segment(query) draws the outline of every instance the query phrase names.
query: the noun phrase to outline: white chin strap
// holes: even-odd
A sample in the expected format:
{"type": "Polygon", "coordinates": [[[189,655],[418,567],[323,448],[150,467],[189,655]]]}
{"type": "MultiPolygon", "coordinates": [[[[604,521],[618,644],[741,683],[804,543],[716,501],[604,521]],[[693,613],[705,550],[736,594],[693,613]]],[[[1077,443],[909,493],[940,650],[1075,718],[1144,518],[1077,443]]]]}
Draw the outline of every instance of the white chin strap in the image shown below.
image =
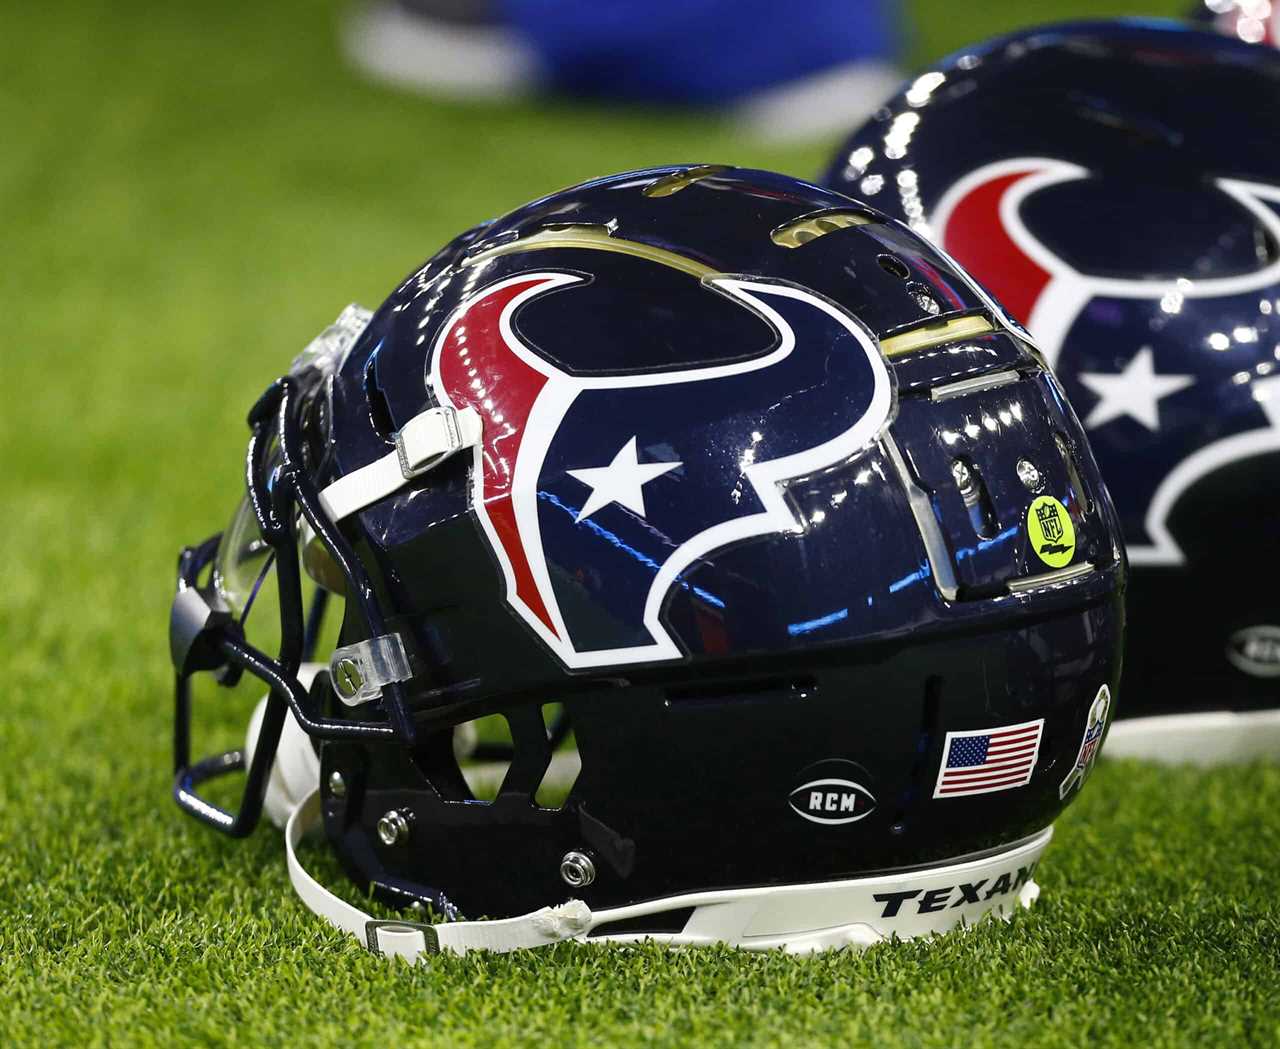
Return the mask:
{"type": "Polygon", "coordinates": [[[295,852],[303,836],[322,822],[319,791],[313,791],[293,812],[285,827],[286,853],[290,879],[299,897],[315,913],[334,926],[355,936],[374,953],[400,957],[412,962],[422,955],[445,951],[462,954],[475,949],[503,953],[519,949],[543,946],[584,935],[593,926],[593,916],[586,904],[576,900],[518,917],[491,921],[459,921],[428,925],[396,920],[381,921],[334,895],[306,871],[295,852]]]}
{"type": "Polygon", "coordinates": [[[346,474],[326,487],[320,494],[320,502],[327,515],[335,522],[363,509],[398,491],[410,481],[432,469],[460,450],[473,446],[480,441],[482,430],[481,418],[474,408],[465,408],[459,411],[447,405],[426,410],[412,419],[395,435],[395,451],[363,467],[346,474]]]}
{"type": "MultiPolygon", "coordinates": [[[[430,925],[398,920],[379,920],[324,888],[302,865],[296,850],[303,837],[322,823],[318,762],[310,741],[289,714],[267,792],[266,810],[275,822],[284,824],[289,877],[297,894],[311,910],[336,927],[352,935],[373,952],[413,960],[432,953],[483,950],[500,953],[585,938],[597,928],[603,931],[588,942],[634,943],[647,939],[673,946],[726,944],[754,950],[779,949],[798,954],[844,947],[863,947],[892,938],[909,939],[973,925],[990,916],[1005,918],[1034,902],[1040,893],[1033,876],[1037,862],[1052,838],[1051,827],[997,854],[943,866],[847,880],[689,893],[596,912],[577,899],[504,920],[444,922],[430,925]],[[679,932],[609,934],[606,925],[681,910],[693,910],[679,932]]],[[[257,711],[251,729],[250,751],[262,715],[257,711]]],[[[303,669],[310,676],[321,667],[313,664],[303,669]]]]}

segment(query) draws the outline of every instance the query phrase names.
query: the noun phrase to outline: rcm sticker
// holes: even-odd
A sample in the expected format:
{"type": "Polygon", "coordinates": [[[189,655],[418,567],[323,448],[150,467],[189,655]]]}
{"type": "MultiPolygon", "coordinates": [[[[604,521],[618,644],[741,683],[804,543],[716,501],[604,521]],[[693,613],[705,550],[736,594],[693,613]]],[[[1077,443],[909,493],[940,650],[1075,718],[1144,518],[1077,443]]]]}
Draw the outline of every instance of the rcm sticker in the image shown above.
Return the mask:
{"type": "Polygon", "coordinates": [[[1041,561],[1053,569],[1066,567],[1074,557],[1076,540],[1074,524],[1065,506],[1053,496],[1044,495],[1036,498],[1028,509],[1027,518],[1027,532],[1032,548],[1041,561]]]}
{"type": "Polygon", "coordinates": [[[851,824],[864,819],[875,811],[877,803],[875,796],[865,783],[868,779],[864,770],[855,763],[841,759],[829,759],[810,766],[800,773],[801,783],[788,794],[788,804],[795,813],[809,822],[830,826],[851,824]]]}

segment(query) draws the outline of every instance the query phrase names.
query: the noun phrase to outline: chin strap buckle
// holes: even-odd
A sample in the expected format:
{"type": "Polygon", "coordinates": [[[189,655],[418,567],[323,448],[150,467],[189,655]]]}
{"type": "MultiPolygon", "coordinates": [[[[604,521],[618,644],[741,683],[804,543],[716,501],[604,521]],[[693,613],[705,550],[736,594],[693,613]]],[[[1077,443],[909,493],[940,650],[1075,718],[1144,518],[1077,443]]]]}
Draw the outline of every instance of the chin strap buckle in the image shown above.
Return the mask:
{"type": "Polygon", "coordinates": [[[395,435],[395,451],[336,480],[320,493],[320,502],[326,513],[335,522],[361,510],[400,490],[409,482],[436,467],[461,450],[479,444],[482,434],[481,418],[474,408],[468,407],[459,411],[449,405],[426,410],[413,418],[395,435]]]}
{"type": "Polygon", "coordinates": [[[402,475],[405,480],[411,480],[430,470],[456,452],[479,442],[482,421],[474,408],[464,408],[461,412],[450,406],[443,406],[423,412],[408,422],[395,436],[396,449],[402,475]]]}
{"type": "Polygon", "coordinates": [[[404,957],[411,961],[420,954],[435,954],[440,952],[440,945],[435,926],[399,920],[381,920],[371,919],[364,924],[365,943],[369,951],[374,955],[404,957]]]}

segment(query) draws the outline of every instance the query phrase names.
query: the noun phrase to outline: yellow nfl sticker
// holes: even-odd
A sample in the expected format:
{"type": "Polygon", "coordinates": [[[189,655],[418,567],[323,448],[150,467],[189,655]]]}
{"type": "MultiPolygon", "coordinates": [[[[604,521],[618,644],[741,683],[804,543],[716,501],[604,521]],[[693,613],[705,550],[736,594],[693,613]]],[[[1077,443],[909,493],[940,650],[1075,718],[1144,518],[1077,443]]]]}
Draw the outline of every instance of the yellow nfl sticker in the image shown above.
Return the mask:
{"type": "Polygon", "coordinates": [[[1071,562],[1075,551],[1075,534],[1074,525],[1065,506],[1053,496],[1039,496],[1032,502],[1027,515],[1027,531],[1033,549],[1042,562],[1053,568],[1063,568],[1071,562]]]}

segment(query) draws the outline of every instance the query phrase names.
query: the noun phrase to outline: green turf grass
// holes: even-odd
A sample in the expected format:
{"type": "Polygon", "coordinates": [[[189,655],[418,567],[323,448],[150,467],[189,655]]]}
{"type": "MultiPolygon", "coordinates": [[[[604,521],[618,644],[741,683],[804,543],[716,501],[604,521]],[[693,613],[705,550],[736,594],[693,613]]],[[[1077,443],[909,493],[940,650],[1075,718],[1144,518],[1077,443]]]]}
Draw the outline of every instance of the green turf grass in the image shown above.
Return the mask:
{"type": "MultiPolygon", "coordinates": [[[[290,894],[278,834],[265,827],[246,843],[231,843],[183,818],[168,800],[170,689],[165,632],[176,548],[221,526],[238,484],[245,409],[304,341],[353,298],[372,304],[449,234],[543,192],[611,170],[669,161],[726,161],[816,172],[826,149],[769,150],[740,142],[708,118],[570,105],[491,107],[431,104],[362,84],[340,67],[331,38],[335,8],[296,1],[216,4],[32,3],[0,2],[0,491],[0,704],[0,1045],[476,1045],[681,1043],[854,1044],[889,1046],[1275,1044],[1279,1039],[1280,770],[1163,771],[1127,764],[1103,768],[1064,819],[1041,871],[1043,903],[1010,924],[943,940],[814,958],[569,947],[506,957],[442,958],[414,971],[370,956],[311,916],[290,894]]],[[[1033,5],[918,2],[917,59],[1033,16],[1033,5]]],[[[204,704],[202,745],[229,744],[242,731],[248,705],[226,698],[204,704]]],[[[1097,1],[1074,12],[1106,13],[1097,1]]]]}

